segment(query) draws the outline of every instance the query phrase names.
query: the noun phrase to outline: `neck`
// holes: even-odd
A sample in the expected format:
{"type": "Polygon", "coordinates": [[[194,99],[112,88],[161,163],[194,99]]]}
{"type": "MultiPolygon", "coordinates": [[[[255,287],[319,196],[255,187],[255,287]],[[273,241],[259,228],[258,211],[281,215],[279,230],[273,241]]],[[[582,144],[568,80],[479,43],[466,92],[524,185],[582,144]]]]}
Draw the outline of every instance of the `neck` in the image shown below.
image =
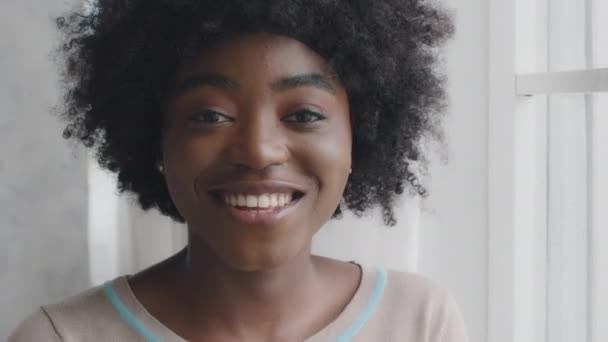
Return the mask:
{"type": "Polygon", "coordinates": [[[201,324],[221,325],[236,333],[254,330],[263,330],[268,334],[279,326],[285,327],[284,322],[301,322],[300,318],[308,312],[314,311],[324,293],[319,268],[320,258],[311,255],[309,245],[298,255],[281,265],[271,269],[248,271],[239,270],[224,263],[215,256],[204,243],[191,237],[188,247],[183,252],[183,264],[180,279],[186,290],[183,294],[184,303],[188,303],[192,316],[201,320],[201,324]]]}

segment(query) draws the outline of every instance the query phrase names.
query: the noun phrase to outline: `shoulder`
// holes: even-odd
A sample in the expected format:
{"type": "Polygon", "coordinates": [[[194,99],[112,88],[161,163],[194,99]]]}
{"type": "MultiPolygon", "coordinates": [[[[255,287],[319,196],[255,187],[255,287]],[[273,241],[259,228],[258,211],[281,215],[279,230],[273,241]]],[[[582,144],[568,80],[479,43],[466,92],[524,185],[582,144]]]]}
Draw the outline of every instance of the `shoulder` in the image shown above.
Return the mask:
{"type": "Polygon", "coordinates": [[[458,342],[463,342],[467,341],[464,322],[454,298],[450,290],[427,277],[417,273],[378,269],[378,279],[385,277],[382,297],[378,304],[374,319],[379,324],[388,325],[384,327],[390,329],[395,335],[390,337],[402,339],[404,334],[408,335],[407,341],[458,342]]]}
{"type": "Polygon", "coordinates": [[[41,306],[41,308],[24,320],[13,332],[8,338],[8,342],[44,341],[60,341],[62,340],[46,311],[41,306]]]}
{"type": "Polygon", "coordinates": [[[450,296],[450,291],[445,287],[439,284],[435,281],[422,275],[417,273],[396,271],[392,270],[386,270],[386,279],[385,296],[395,301],[399,302],[406,301],[410,307],[418,307],[427,309],[432,309],[444,305],[450,296]]]}
{"type": "Polygon", "coordinates": [[[121,329],[124,324],[104,295],[103,286],[97,286],[53,304],[45,305],[27,318],[18,326],[9,339],[9,342],[34,341],[91,340],[92,337],[103,335],[110,328],[121,329]]]}
{"type": "Polygon", "coordinates": [[[437,318],[437,314],[443,314],[454,305],[450,291],[433,280],[422,275],[416,273],[387,270],[385,273],[386,280],[381,303],[382,308],[387,314],[411,317],[416,317],[417,320],[433,317],[437,318]]]}

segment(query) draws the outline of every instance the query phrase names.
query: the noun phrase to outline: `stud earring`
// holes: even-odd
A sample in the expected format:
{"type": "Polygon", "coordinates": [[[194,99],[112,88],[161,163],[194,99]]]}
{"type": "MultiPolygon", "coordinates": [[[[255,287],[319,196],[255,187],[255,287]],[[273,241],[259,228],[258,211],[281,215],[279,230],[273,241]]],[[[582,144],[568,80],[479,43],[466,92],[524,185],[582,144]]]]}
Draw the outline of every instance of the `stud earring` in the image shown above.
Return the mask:
{"type": "Polygon", "coordinates": [[[158,163],[157,167],[158,171],[162,174],[164,174],[164,167],[162,163],[158,163]]]}

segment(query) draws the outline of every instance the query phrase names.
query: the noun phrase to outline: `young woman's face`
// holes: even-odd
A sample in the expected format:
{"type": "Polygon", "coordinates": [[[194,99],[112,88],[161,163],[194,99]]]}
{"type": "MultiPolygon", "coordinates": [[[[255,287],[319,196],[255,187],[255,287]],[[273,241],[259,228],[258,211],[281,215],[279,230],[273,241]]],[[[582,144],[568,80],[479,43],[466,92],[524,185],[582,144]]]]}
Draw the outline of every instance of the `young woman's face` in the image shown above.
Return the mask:
{"type": "Polygon", "coordinates": [[[351,131],[347,93],[332,76],[324,60],[300,42],[286,37],[260,33],[238,36],[215,46],[179,72],[166,107],[162,152],[167,184],[174,203],[187,222],[193,238],[207,245],[222,262],[240,270],[259,270],[279,266],[301,253],[306,253],[313,235],[333,214],[342,196],[351,166],[351,131]]]}

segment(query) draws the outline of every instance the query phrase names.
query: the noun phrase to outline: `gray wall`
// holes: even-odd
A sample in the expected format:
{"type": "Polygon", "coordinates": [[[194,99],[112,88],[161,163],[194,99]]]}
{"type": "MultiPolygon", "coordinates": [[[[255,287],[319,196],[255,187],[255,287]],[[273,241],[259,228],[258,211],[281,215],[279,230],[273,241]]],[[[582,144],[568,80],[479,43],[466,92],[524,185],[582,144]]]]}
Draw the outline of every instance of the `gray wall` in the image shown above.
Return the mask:
{"type": "Polygon", "coordinates": [[[445,4],[455,11],[456,35],[449,45],[446,56],[448,73],[448,89],[450,108],[445,122],[448,164],[441,164],[438,159],[432,159],[430,184],[428,188],[430,195],[425,203],[421,219],[420,270],[453,290],[465,318],[471,342],[487,341],[488,241],[488,208],[487,204],[488,188],[487,178],[488,170],[488,119],[489,41],[488,0],[442,0],[445,4]]]}
{"type": "Polygon", "coordinates": [[[61,137],[61,123],[49,111],[58,99],[56,67],[48,56],[57,39],[51,18],[66,8],[65,2],[42,0],[0,0],[0,230],[0,338],[3,342],[16,324],[40,305],[57,300],[88,287],[87,212],[86,156],[81,149],[71,146],[61,137]]]}

